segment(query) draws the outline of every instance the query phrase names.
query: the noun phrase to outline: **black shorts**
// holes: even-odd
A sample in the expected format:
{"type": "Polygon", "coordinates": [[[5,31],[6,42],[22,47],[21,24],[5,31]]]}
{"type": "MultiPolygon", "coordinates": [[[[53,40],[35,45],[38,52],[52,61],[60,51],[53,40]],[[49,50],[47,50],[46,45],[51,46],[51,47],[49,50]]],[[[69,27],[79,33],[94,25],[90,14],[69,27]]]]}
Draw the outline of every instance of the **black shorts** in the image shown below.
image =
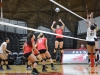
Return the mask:
{"type": "Polygon", "coordinates": [[[99,59],[96,59],[96,61],[97,63],[99,59]]]}
{"type": "Polygon", "coordinates": [[[87,45],[94,46],[95,44],[95,42],[93,41],[87,41],[87,45]]]}
{"type": "Polygon", "coordinates": [[[38,56],[40,54],[35,54],[35,56],[38,56]]]}
{"type": "Polygon", "coordinates": [[[98,38],[94,38],[95,41],[98,41],[98,38]]]}
{"type": "Polygon", "coordinates": [[[27,53],[23,55],[27,58],[33,53],[31,52],[27,53]]]}
{"type": "Polygon", "coordinates": [[[40,54],[42,54],[46,52],[46,49],[43,49],[39,50],[40,54]]]}
{"type": "Polygon", "coordinates": [[[61,42],[63,41],[63,38],[56,38],[56,41],[61,42]]]}

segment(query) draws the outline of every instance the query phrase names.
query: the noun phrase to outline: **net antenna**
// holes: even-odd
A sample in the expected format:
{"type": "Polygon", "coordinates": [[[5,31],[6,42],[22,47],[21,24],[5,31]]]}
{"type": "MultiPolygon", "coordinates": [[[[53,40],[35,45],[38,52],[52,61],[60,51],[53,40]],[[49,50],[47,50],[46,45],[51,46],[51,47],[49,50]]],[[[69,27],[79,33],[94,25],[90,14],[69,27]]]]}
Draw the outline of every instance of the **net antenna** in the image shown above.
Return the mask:
{"type": "Polygon", "coordinates": [[[3,21],[3,8],[2,5],[3,7],[2,0],[1,1],[0,5],[1,7],[1,21],[3,21]]]}

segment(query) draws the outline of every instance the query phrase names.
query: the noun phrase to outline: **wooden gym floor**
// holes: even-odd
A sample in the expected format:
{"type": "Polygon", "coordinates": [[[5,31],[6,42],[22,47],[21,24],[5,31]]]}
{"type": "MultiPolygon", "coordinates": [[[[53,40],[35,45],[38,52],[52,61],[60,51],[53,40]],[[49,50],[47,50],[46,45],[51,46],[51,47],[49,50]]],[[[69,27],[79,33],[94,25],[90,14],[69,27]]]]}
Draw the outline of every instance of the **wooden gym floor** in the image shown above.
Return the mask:
{"type": "MultiPolygon", "coordinates": [[[[81,64],[83,65],[75,64],[70,65],[72,64],[67,64],[65,65],[55,65],[55,66],[57,69],[57,71],[55,71],[51,70],[51,66],[50,65],[46,65],[48,66],[47,70],[49,71],[45,72],[42,72],[41,70],[42,66],[40,65],[38,65],[37,69],[39,70],[40,74],[38,75],[100,75],[100,66],[96,67],[91,67],[93,68],[89,67],[87,66],[89,65],[81,64]]],[[[32,75],[31,72],[31,70],[26,70],[25,65],[11,65],[9,66],[13,69],[11,70],[7,70],[5,69],[5,65],[2,67],[6,70],[2,71],[0,71],[0,75],[32,75]]]]}

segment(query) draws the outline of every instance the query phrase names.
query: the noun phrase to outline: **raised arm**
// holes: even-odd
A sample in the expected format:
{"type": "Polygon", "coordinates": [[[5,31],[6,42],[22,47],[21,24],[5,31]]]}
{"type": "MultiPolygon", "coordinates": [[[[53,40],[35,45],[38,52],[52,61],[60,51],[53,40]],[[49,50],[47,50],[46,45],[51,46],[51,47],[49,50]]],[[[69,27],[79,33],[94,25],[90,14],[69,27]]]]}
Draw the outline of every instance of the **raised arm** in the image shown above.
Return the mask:
{"type": "Polygon", "coordinates": [[[61,19],[59,19],[59,22],[63,23],[62,24],[62,30],[64,30],[65,25],[61,19]]]}
{"type": "Polygon", "coordinates": [[[54,33],[55,31],[55,29],[53,27],[56,22],[57,21],[53,21],[51,28],[53,31],[54,33]]]}
{"type": "Polygon", "coordinates": [[[91,15],[87,14],[87,23],[86,21],[87,25],[87,28],[91,27],[90,26],[90,19],[89,21],[90,16],[91,15]]]}
{"type": "Polygon", "coordinates": [[[91,24],[93,24],[97,26],[96,29],[97,32],[98,30],[98,28],[97,24],[95,24],[93,16],[94,13],[92,12],[90,15],[90,20],[91,24]]]}
{"type": "Polygon", "coordinates": [[[93,13],[93,11],[90,15],[90,20],[91,24],[94,24],[93,13]]]}

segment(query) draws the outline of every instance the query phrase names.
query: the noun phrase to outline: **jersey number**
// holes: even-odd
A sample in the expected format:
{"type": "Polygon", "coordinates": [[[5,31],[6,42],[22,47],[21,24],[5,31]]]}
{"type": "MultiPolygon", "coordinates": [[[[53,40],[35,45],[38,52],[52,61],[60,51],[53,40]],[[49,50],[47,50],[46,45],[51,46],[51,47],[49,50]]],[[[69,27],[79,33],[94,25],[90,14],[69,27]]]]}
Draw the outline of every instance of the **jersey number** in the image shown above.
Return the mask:
{"type": "Polygon", "coordinates": [[[42,40],[39,40],[39,43],[42,43],[42,40]]]}
{"type": "Polygon", "coordinates": [[[94,36],[94,33],[90,33],[90,36],[94,36]]]}

